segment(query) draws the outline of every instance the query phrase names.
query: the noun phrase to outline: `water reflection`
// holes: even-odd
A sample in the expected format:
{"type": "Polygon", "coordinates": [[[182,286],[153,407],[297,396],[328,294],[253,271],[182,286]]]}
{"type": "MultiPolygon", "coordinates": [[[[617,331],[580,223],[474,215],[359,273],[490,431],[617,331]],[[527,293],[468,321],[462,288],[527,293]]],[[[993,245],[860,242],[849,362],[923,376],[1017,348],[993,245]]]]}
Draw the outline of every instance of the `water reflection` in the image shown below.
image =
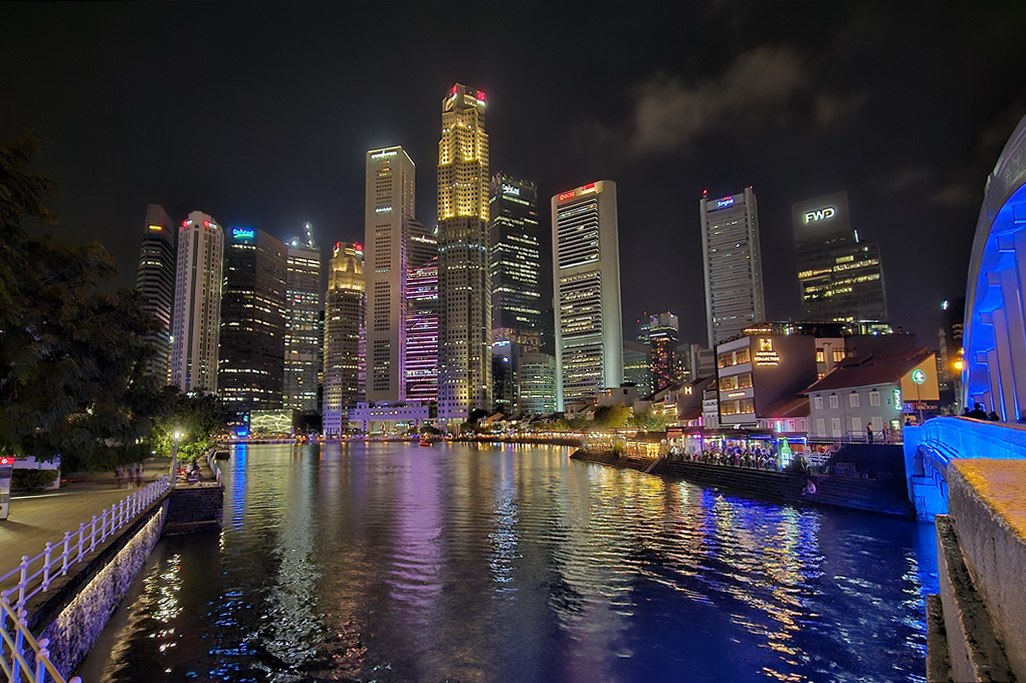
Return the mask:
{"type": "Polygon", "coordinates": [[[395,444],[331,445],[322,448],[256,447],[236,450],[226,473],[225,531],[215,542],[194,537],[163,540],[126,619],[111,625],[110,646],[96,650],[81,672],[90,680],[110,680],[180,680],[184,677],[239,680],[561,680],[570,681],[625,680],[922,680],[925,645],[922,593],[936,584],[930,531],[908,522],[859,514],[756,502],[679,482],[568,460],[566,449],[516,446],[444,446],[428,449],[395,444]]]}

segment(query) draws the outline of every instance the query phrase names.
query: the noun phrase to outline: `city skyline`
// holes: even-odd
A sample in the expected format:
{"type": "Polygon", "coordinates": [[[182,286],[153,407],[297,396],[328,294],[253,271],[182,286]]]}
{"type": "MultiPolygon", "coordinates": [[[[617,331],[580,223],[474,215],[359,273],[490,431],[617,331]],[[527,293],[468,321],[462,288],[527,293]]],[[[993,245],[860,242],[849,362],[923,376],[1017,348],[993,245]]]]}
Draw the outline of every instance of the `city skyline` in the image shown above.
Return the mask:
{"type": "MultiPolygon", "coordinates": [[[[681,340],[704,339],[698,225],[692,213],[652,202],[652,197],[698,197],[704,188],[714,197],[751,183],[759,195],[769,319],[799,318],[789,207],[798,200],[844,189],[858,209],[860,235],[879,244],[887,270],[889,318],[925,338],[938,325],[940,301],[962,294],[968,250],[984,177],[1021,104],[1022,81],[1003,35],[1016,21],[997,21],[987,7],[955,29],[934,18],[900,21],[904,8],[887,21],[876,8],[807,8],[799,21],[773,17],[773,8],[693,8],[697,26],[720,23],[733,39],[729,50],[687,28],[688,50],[664,40],[667,52],[587,49],[577,63],[606,68],[616,60],[623,65],[599,94],[577,84],[562,84],[561,109],[542,127],[524,108],[553,81],[549,74],[536,81],[500,67],[512,54],[539,66],[560,53],[553,29],[544,28],[532,52],[511,42],[523,19],[489,38],[503,55],[471,66],[456,58],[431,57],[417,81],[403,77],[391,60],[381,66],[387,79],[374,88],[362,86],[361,76],[346,72],[347,99],[362,100],[386,92],[398,102],[384,110],[318,100],[317,113],[299,114],[312,56],[301,48],[269,76],[268,86],[296,94],[266,108],[245,79],[236,87],[220,88],[226,69],[264,60],[250,50],[201,46],[189,60],[171,62],[147,49],[152,35],[127,31],[135,22],[169,32],[200,8],[186,6],[173,18],[160,8],[122,8],[127,19],[104,29],[129,52],[139,55],[140,73],[160,75],[175,99],[195,85],[209,102],[202,119],[177,107],[172,117],[146,108],[132,95],[118,106],[80,95],[83,88],[136,81],[137,72],[79,50],[94,76],[70,80],[60,58],[30,59],[51,40],[78,46],[108,11],[93,6],[87,14],[69,7],[44,17],[36,7],[14,6],[2,10],[20,30],[4,42],[28,56],[29,68],[5,71],[5,79],[26,103],[0,113],[0,134],[7,138],[33,128],[48,140],[37,168],[60,182],[65,194],[54,204],[65,223],[51,230],[57,238],[100,238],[120,261],[122,285],[132,282],[137,245],[125,239],[136,230],[139,206],[159,202],[178,221],[194,206],[206,206],[227,225],[253,225],[283,239],[308,220],[324,235],[323,244],[360,240],[362,154],[376,145],[403,144],[414,158],[431,159],[436,141],[429,116],[439,90],[458,80],[475,83],[495,101],[493,166],[536,180],[542,197],[593,177],[608,177],[619,184],[621,221],[632,229],[622,246],[625,310],[674,310],[681,318],[681,340]],[[918,79],[916,95],[906,92],[911,78],[948,69],[959,92],[918,79]],[[907,267],[903,244],[925,223],[938,238],[920,246],[907,267]],[[744,134],[745,146],[724,139],[724,130],[699,113],[705,105],[744,134]],[[251,143],[251,136],[259,129],[286,131],[295,144],[251,143]],[[723,89],[765,115],[757,123],[715,93],[723,89]],[[884,43],[906,58],[866,64],[862,58],[884,43]],[[910,132],[914,113],[942,107],[944,118],[910,132]],[[69,112],[69,99],[89,103],[71,128],[52,112],[69,112]],[[95,161],[101,139],[104,157],[113,161],[98,178],[80,182],[95,161]],[[174,168],[201,149],[206,164],[184,176],[174,168]],[[224,49],[229,59],[208,74],[194,68],[224,49]],[[821,90],[823,56],[834,56],[832,86],[821,90]],[[669,285],[647,293],[640,282],[650,276],[669,285]],[[79,125],[95,132],[86,143],[72,134],[79,125]],[[664,247],[655,256],[647,246],[654,239],[664,247]],[[974,53],[974,65],[961,64],[965,52],[974,53]],[[991,45],[1005,45],[1000,59],[991,45]],[[46,96],[34,94],[45,80],[46,96]],[[328,144],[311,145],[311,135],[328,144]]],[[[271,7],[249,12],[257,34],[279,27],[287,37],[302,27],[317,31],[345,12],[321,7],[301,7],[291,19],[271,7]]],[[[381,11],[415,47],[432,31],[411,31],[419,19],[427,29],[452,18],[396,9],[381,11]]],[[[554,25],[573,16],[614,37],[611,16],[577,17],[570,8],[554,8],[554,25]]],[[[424,217],[432,215],[434,182],[425,178],[418,196],[424,217]]],[[[354,62],[362,43],[331,56],[332,70],[354,62]]],[[[646,27],[679,26],[669,10],[645,18],[646,27]]],[[[642,34],[640,24],[617,26],[623,46],[642,34]]],[[[204,13],[213,29],[229,18],[216,12],[204,13]]],[[[355,12],[367,22],[379,15],[355,12]]]]}

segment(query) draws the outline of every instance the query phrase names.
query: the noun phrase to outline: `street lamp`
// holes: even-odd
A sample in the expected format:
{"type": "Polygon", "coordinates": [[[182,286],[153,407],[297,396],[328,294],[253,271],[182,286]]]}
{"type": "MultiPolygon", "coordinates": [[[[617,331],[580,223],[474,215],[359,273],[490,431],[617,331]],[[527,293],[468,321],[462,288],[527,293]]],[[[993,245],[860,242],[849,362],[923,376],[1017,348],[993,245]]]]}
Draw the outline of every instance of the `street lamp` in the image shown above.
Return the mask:
{"type": "Polygon", "coordinates": [[[178,464],[177,466],[179,443],[183,435],[180,431],[177,430],[173,432],[173,444],[170,477],[170,486],[172,489],[176,487],[178,464]]]}

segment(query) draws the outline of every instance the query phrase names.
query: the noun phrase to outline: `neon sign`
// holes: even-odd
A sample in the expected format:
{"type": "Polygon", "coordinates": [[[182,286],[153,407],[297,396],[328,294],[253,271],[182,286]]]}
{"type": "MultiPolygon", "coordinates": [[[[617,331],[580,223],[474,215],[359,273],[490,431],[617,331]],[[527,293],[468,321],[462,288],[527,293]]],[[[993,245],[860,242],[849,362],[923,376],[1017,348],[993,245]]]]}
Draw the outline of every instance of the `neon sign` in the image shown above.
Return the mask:
{"type": "Polygon", "coordinates": [[[922,369],[918,368],[911,373],[911,378],[912,382],[918,385],[921,385],[925,382],[926,378],[925,372],[922,369]]]}
{"type": "Polygon", "coordinates": [[[727,208],[733,205],[735,201],[733,196],[729,196],[716,200],[716,205],[717,209],[727,208]]]}
{"type": "Polygon", "coordinates": [[[806,212],[804,215],[804,223],[808,224],[833,218],[836,214],[836,208],[829,206],[817,210],[806,212]]]}
{"type": "Polygon", "coordinates": [[[0,456],[0,466],[13,466],[15,463],[15,458],[12,456],[0,456]]]}
{"type": "Polygon", "coordinates": [[[371,154],[371,159],[382,159],[397,156],[397,150],[390,150],[388,151],[381,151],[371,154]]]}
{"type": "Polygon", "coordinates": [[[251,228],[232,228],[232,238],[237,240],[254,239],[255,237],[255,229],[251,228]]]}
{"type": "Polygon", "coordinates": [[[576,196],[576,191],[568,191],[558,195],[558,201],[565,201],[572,198],[576,196]]]}
{"type": "Polygon", "coordinates": [[[502,193],[506,194],[520,197],[520,188],[512,185],[506,184],[502,184],[501,187],[502,193]]]}

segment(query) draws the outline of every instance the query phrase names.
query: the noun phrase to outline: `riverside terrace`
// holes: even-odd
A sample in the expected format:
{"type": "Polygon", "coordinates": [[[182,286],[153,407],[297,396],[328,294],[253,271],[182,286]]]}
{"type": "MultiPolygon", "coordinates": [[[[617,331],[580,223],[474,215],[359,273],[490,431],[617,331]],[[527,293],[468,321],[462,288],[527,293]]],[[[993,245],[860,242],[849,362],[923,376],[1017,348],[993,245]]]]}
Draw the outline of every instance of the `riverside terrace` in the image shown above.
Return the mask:
{"type": "Polygon", "coordinates": [[[172,489],[167,476],[167,461],[149,459],[144,463],[142,481],[133,486],[110,474],[84,476],[55,493],[16,498],[12,502],[10,518],[0,524],[0,608],[0,671],[12,680],[46,680],[65,681],[92,646],[161,535],[220,526],[223,495],[220,474],[210,452],[201,467],[200,480],[191,483],[183,480],[172,489]]]}

